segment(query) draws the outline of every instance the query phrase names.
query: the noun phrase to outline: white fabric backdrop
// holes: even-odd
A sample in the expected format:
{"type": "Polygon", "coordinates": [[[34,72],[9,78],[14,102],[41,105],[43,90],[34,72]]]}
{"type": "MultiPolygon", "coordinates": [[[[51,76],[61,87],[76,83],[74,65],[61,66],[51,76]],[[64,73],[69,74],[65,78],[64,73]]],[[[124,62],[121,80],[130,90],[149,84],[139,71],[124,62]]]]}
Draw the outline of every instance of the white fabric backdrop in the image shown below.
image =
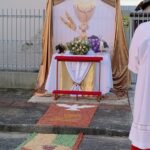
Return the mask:
{"type": "MultiPolygon", "coordinates": [[[[88,36],[95,35],[96,35],[103,38],[108,44],[110,48],[108,49],[112,50],[113,48],[115,33],[115,12],[116,14],[115,8],[114,8],[109,5],[105,3],[100,0],[95,0],[96,4],[96,6],[94,14],[89,22],[88,36]]],[[[73,6],[75,0],[66,0],[66,1],[58,5],[54,6],[53,12],[54,18],[53,24],[54,30],[54,47],[59,43],[65,43],[70,41],[71,40],[75,37],[79,36],[80,32],[79,29],[75,32],[73,31],[69,28],[62,22],[60,18],[61,16],[65,16],[65,11],[69,12],[68,13],[73,19],[77,26],[81,25],[74,11],[73,6]]]]}

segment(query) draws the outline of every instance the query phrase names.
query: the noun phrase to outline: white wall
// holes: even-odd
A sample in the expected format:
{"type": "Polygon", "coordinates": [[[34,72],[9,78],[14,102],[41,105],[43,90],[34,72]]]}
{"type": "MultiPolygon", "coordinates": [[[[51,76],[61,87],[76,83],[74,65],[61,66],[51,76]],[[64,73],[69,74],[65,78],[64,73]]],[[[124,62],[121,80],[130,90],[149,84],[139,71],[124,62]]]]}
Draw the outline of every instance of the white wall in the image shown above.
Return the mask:
{"type": "Polygon", "coordinates": [[[7,9],[5,8],[11,9],[9,8],[18,9],[25,9],[23,8],[31,9],[35,8],[36,9],[41,9],[45,8],[46,2],[46,0],[0,0],[0,8],[7,9]]]}

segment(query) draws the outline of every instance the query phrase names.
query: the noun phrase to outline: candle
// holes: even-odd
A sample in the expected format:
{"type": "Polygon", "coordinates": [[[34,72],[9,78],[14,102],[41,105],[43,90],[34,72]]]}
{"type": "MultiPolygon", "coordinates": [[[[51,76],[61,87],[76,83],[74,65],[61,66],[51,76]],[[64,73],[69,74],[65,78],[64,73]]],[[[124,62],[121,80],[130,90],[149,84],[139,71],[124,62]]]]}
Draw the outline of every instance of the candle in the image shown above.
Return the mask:
{"type": "Polygon", "coordinates": [[[104,44],[103,41],[100,41],[100,50],[101,52],[104,48],[104,44]]]}

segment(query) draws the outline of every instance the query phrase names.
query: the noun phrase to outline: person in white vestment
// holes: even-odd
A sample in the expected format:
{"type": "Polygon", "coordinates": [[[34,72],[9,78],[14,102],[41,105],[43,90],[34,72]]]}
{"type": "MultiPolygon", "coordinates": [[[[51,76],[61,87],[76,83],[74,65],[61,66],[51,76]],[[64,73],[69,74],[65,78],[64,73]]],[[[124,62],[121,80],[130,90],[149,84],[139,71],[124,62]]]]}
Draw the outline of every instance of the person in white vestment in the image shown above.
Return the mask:
{"type": "Polygon", "coordinates": [[[129,139],[130,139],[132,143],[131,150],[150,150],[150,20],[149,22],[141,23],[136,30],[132,39],[129,51],[129,60],[128,69],[137,74],[137,81],[135,90],[134,103],[133,120],[130,132],[129,139]]]}

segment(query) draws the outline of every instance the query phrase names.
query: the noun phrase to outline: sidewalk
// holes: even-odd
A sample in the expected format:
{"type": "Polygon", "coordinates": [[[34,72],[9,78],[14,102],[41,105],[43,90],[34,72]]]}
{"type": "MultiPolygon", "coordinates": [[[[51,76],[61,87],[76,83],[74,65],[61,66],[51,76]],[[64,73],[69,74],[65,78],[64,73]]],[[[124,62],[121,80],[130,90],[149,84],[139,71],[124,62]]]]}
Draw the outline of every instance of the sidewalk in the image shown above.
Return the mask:
{"type": "MultiPolygon", "coordinates": [[[[117,100],[106,99],[100,101],[100,106],[97,111],[89,127],[87,128],[78,128],[48,127],[46,126],[42,127],[35,125],[39,118],[45,113],[48,108],[49,104],[54,101],[49,97],[35,97],[37,96],[32,97],[32,91],[18,90],[0,90],[0,145],[0,149],[5,150],[12,150],[19,144],[26,139],[29,132],[55,133],[78,133],[82,131],[85,135],[84,139],[80,146],[79,150],[86,150],[90,149],[97,150],[128,150],[130,143],[128,139],[128,136],[131,124],[132,116],[132,112],[129,105],[127,97],[123,99],[117,100]]],[[[134,88],[129,90],[129,100],[132,107],[133,101],[134,88]]],[[[89,100],[79,100],[78,103],[98,103],[97,101],[89,100]]],[[[56,102],[65,102],[69,100],[62,98],[56,102]]],[[[75,101],[69,99],[70,102],[75,101]]]]}

